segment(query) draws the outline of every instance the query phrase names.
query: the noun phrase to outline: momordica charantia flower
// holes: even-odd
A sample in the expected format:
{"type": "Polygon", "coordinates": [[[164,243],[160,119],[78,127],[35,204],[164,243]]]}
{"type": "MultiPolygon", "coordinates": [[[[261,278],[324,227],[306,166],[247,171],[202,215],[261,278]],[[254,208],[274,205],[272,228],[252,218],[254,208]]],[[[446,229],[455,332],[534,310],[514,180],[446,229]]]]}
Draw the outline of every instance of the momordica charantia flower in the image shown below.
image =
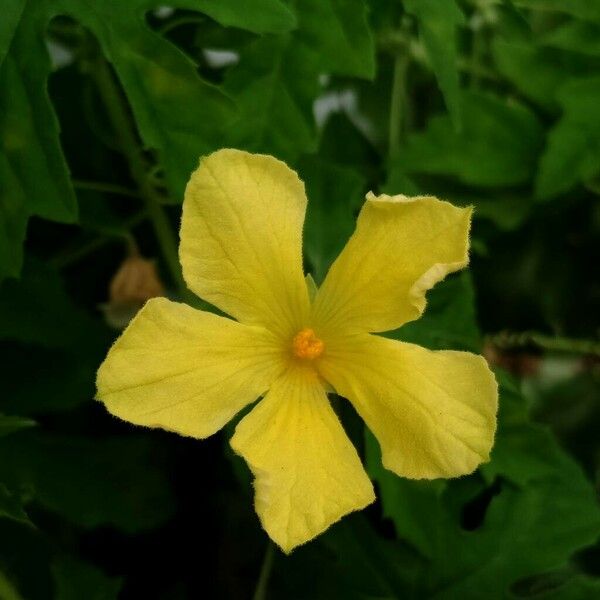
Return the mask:
{"type": "Polygon", "coordinates": [[[329,402],[327,392],[332,390],[349,400],[380,442],[384,467],[405,478],[428,479],[466,475],[487,459],[494,440],[497,405],[497,384],[483,357],[464,352],[430,350],[373,334],[391,330],[419,317],[425,309],[425,292],[449,273],[467,265],[471,211],[430,197],[368,195],[353,234],[317,291],[302,269],[302,228],[307,203],[304,186],[295,173],[273,157],[225,149],[203,158],[187,186],[183,208],[179,254],[185,280],[191,290],[233,318],[223,317],[162,298],[150,299],[111,349],[97,376],[98,397],[112,414],[135,424],[160,428],[201,439],[216,433],[245,406],[263,397],[238,424],[230,444],[246,460],[255,477],[255,507],[265,531],[286,552],[316,536],[345,515],[374,502],[373,486],[329,402]]]}

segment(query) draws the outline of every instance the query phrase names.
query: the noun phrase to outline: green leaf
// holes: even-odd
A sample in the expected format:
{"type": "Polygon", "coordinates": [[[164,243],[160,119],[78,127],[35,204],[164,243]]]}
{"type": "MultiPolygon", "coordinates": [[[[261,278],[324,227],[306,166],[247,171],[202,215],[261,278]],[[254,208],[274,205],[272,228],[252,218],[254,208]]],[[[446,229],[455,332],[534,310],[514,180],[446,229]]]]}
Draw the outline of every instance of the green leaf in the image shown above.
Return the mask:
{"type": "Polygon", "coordinates": [[[298,22],[297,38],[307,54],[311,54],[321,70],[333,74],[373,79],[375,71],[375,62],[374,43],[367,22],[365,0],[298,0],[295,4],[298,22]]]}
{"type": "Polygon", "coordinates": [[[420,35],[425,47],[433,69],[455,127],[460,128],[462,121],[462,110],[459,91],[459,80],[457,64],[456,28],[464,23],[464,15],[455,0],[403,0],[406,11],[417,19],[420,35]]]}
{"type": "Polygon", "coordinates": [[[598,63],[597,59],[531,43],[509,43],[497,37],[492,44],[492,52],[497,69],[507,79],[526,97],[547,111],[555,113],[559,108],[556,98],[557,90],[570,78],[596,74],[598,69],[598,63]]]}
{"type": "Polygon", "coordinates": [[[543,572],[565,563],[573,552],[595,541],[600,531],[600,512],[593,489],[579,468],[558,446],[552,436],[540,427],[527,422],[523,399],[510,383],[502,387],[499,427],[491,462],[480,469],[490,486],[486,487],[478,475],[446,482],[424,482],[403,480],[384,470],[380,463],[378,447],[371,435],[367,439],[367,462],[369,471],[378,481],[385,514],[393,520],[398,536],[411,542],[430,562],[422,573],[417,596],[445,599],[476,597],[501,598],[509,596],[512,584],[526,577],[543,572]]]}
{"type": "Polygon", "coordinates": [[[13,37],[16,31],[19,21],[27,3],[26,0],[6,0],[3,5],[3,18],[0,22],[0,63],[1,65],[10,46],[13,37]]]}
{"type": "Polygon", "coordinates": [[[493,7],[497,14],[498,22],[496,28],[498,34],[506,39],[519,40],[527,40],[531,38],[532,32],[531,25],[523,12],[516,8],[512,0],[501,0],[501,4],[497,4],[493,7]]]}
{"type": "MultiPolygon", "coordinates": [[[[7,518],[21,523],[30,524],[29,518],[28,517],[17,498],[12,494],[9,491],[1,482],[0,485],[0,519],[7,518]]],[[[0,593],[0,598],[4,598],[3,597],[0,593]]],[[[1,584],[0,586],[0,592],[1,590],[1,584]]]]}
{"type": "Polygon", "coordinates": [[[11,596],[4,596],[2,586],[7,580],[9,584],[8,589],[13,593],[17,593],[16,598],[26,600],[48,600],[52,599],[53,584],[49,568],[52,550],[52,543],[38,529],[10,519],[0,519],[0,575],[5,575],[4,580],[0,579],[0,598],[13,600],[11,596]]]}
{"type": "MultiPolygon", "coordinates": [[[[459,194],[460,202],[475,205],[475,218],[488,220],[494,223],[497,228],[504,231],[511,231],[520,227],[531,215],[533,208],[533,201],[532,195],[515,192],[508,191],[497,193],[491,192],[484,194],[459,194]]],[[[451,202],[453,196],[449,195],[451,202]]]]}
{"type": "Polygon", "coordinates": [[[541,199],[549,199],[572,189],[576,184],[592,180],[600,171],[598,157],[600,150],[600,77],[570,81],[559,90],[558,99],[563,111],[563,116],[549,134],[546,150],[541,158],[536,184],[536,196],[541,199]]]}
{"type": "MultiPolygon", "coordinates": [[[[245,10],[240,10],[239,0],[220,0],[216,2],[212,0],[176,0],[169,3],[169,7],[198,11],[207,15],[225,27],[235,27],[256,33],[279,33],[287,31],[293,28],[297,25],[293,12],[279,0],[253,0],[246,5],[245,10]]],[[[157,8],[161,4],[156,0],[138,0],[140,7],[151,8],[157,8]]]]}
{"type": "Polygon", "coordinates": [[[5,574],[0,569],[0,597],[4,600],[23,600],[22,596],[19,593],[5,574]]]}
{"type": "Polygon", "coordinates": [[[551,573],[544,577],[535,579],[532,586],[527,587],[520,583],[519,588],[525,587],[528,596],[532,596],[539,600],[591,600],[589,599],[600,597],[600,579],[580,573],[575,572],[571,569],[566,574],[563,572],[551,573]],[[529,588],[533,588],[532,592],[529,592],[529,588]]]}
{"type": "Polygon", "coordinates": [[[583,21],[571,20],[542,36],[540,41],[543,45],[558,48],[569,51],[578,52],[592,56],[600,56],[600,25],[583,21]]]}
{"type": "Polygon", "coordinates": [[[400,193],[411,196],[429,194],[436,195],[455,204],[462,206],[471,205],[475,207],[474,218],[479,219],[489,220],[499,229],[505,231],[511,231],[521,226],[531,213],[533,208],[533,198],[519,191],[507,190],[496,191],[489,189],[484,192],[468,189],[461,189],[455,190],[448,186],[446,181],[435,182],[431,180],[426,181],[426,193],[405,172],[405,167],[401,159],[393,162],[388,174],[388,178],[383,188],[384,192],[392,195],[400,193]]]}
{"type": "Polygon", "coordinates": [[[322,282],[330,266],[344,246],[354,229],[357,213],[364,200],[365,180],[352,169],[328,164],[315,155],[301,159],[298,172],[305,183],[309,200],[304,231],[304,250],[313,270],[313,274],[317,283],[322,282]]]}
{"type": "MultiPolygon", "coordinates": [[[[522,395],[512,380],[502,372],[497,375],[502,391],[499,416],[500,430],[495,443],[491,462],[481,467],[482,474],[488,482],[492,482],[495,478],[501,476],[520,486],[535,485],[537,480],[554,477],[557,468],[574,469],[575,465],[560,448],[548,428],[535,423],[530,422],[522,395]]],[[[575,479],[586,485],[579,475],[575,479]]]]}
{"type": "Polygon", "coordinates": [[[173,498],[165,473],[160,467],[161,459],[152,442],[145,436],[129,435],[125,438],[108,438],[96,439],[25,432],[0,439],[0,478],[12,488],[31,490],[32,497],[47,509],[57,513],[75,524],[88,528],[111,525],[131,533],[159,525],[171,516],[173,509],[173,498]]]}
{"type": "MultiPolygon", "coordinates": [[[[35,215],[61,222],[74,222],[77,217],[76,201],[58,139],[58,123],[45,89],[51,68],[44,40],[47,23],[55,15],[65,13],[79,21],[97,36],[107,56],[114,65],[131,105],[144,145],[158,152],[172,196],[177,201],[181,200],[185,183],[199,156],[220,146],[227,126],[234,114],[233,104],[221,91],[198,78],[194,64],[169,42],[149,30],[144,21],[144,12],[161,4],[142,0],[126,3],[108,0],[91,4],[82,0],[41,1],[28,3],[11,0],[4,14],[0,34],[0,112],[6,117],[0,121],[0,180],[4,181],[0,193],[0,278],[19,275],[22,262],[22,249],[29,217],[35,215]]],[[[202,10],[225,25],[244,27],[256,32],[289,30],[296,23],[291,12],[277,0],[256,0],[254,10],[240,11],[237,2],[193,2],[182,0],[179,6],[202,10]]]]}
{"type": "Polygon", "coordinates": [[[514,186],[528,182],[533,175],[543,140],[543,130],[535,114],[524,106],[515,102],[508,102],[490,94],[469,92],[463,95],[464,115],[462,131],[456,132],[447,116],[436,116],[431,118],[425,131],[409,137],[402,153],[402,167],[406,173],[451,176],[468,185],[484,187],[514,186]]]}
{"type": "Polygon", "coordinates": [[[397,330],[385,335],[393,338],[427,347],[431,349],[454,349],[478,352],[481,346],[481,338],[476,319],[474,290],[472,280],[468,271],[450,277],[437,285],[427,294],[427,306],[424,314],[420,319],[407,323],[397,330]]]}
{"type": "Polygon", "coordinates": [[[582,19],[588,19],[600,22],[600,4],[595,0],[514,0],[515,4],[520,6],[534,9],[563,12],[582,19]]]}
{"type": "Polygon", "coordinates": [[[267,36],[252,43],[242,52],[239,64],[229,72],[224,87],[236,101],[240,109],[240,117],[231,127],[230,144],[251,150],[271,153],[293,162],[299,154],[316,150],[316,130],[312,105],[320,90],[318,76],[325,73],[371,78],[374,72],[374,46],[366,21],[364,2],[300,0],[294,4],[299,27],[293,33],[275,37],[267,36]]]}
{"type": "Polygon", "coordinates": [[[11,416],[0,413],[0,438],[14,432],[31,427],[35,426],[35,421],[19,416],[11,416]]]}
{"type": "Polygon", "coordinates": [[[378,179],[380,165],[380,157],[375,149],[363,134],[344,112],[335,112],[329,116],[324,126],[321,136],[318,155],[328,163],[352,168],[356,172],[370,180],[378,179]]]}
{"type": "Polygon", "coordinates": [[[589,483],[573,479],[573,473],[563,472],[555,480],[529,486],[525,489],[513,488],[506,484],[492,501],[481,529],[466,535],[448,548],[448,555],[451,559],[444,582],[438,589],[437,598],[465,598],[475,588],[483,597],[492,597],[498,594],[498,582],[506,595],[510,583],[532,573],[539,573],[566,561],[572,552],[593,542],[599,533],[597,506],[589,483]]]}
{"type": "MultiPolygon", "coordinates": [[[[61,0],[62,8],[96,35],[104,53],[113,66],[129,100],[140,135],[145,146],[157,152],[160,163],[164,168],[167,185],[174,200],[180,202],[183,197],[184,186],[200,155],[212,151],[221,145],[226,127],[234,116],[234,106],[224,93],[198,76],[194,63],[172,44],[148,28],[142,16],[147,5],[144,1],[122,3],[110,0],[92,5],[80,0],[61,0]]],[[[56,6],[54,12],[61,10],[56,6]]]]}
{"type": "MultiPolygon", "coordinates": [[[[96,35],[106,56],[112,64],[121,82],[132,109],[142,139],[146,147],[156,150],[172,197],[177,202],[181,202],[185,185],[200,156],[222,146],[226,131],[235,115],[235,107],[229,98],[217,87],[203,80],[198,76],[195,64],[170,42],[150,30],[144,22],[144,12],[161,5],[159,1],[139,0],[124,3],[117,0],[106,0],[93,6],[81,0],[61,0],[62,9],[72,15],[96,35]]],[[[277,0],[261,0],[250,10],[241,11],[237,2],[229,1],[216,3],[208,1],[194,2],[182,0],[175,5],[202,11],[226,26],[246,28],[254,32],[286,31],[295,25],[294,15],[277,0]]]]}
{"type": "Polygon", "coordinates": [[[433,558],[436,539],[442,526],[446,527],[444,510],[442,504],[442,495],[448,485],[443,480],[429,482],[413,481],[401,478],[384,469],[381,463],[381,453],[376,438],[366,429],[366,455],[367,471],[377,482],[384,516],[393,522],[398,536],[413,546],[424,557],[433,558]]]}
{"type": "MultiPolygon", "coordinates": [[[[355,598],[377,598],[386,599],[405,598],[411,590],[415,573],[422,564],[419,557],[407,552],[405,548],[381,538],[369,524],[364,515],[358,514],[349,516],[328,530],[319,541],[336,559],[330,564],[325,566],[334,582],[341,582],[355,598]]],[[[333,598],[340,584],[336,584],[324,598],[333,598]]],[[[349,596],[342,594],[344,598],[349,596]]]]}
{"type": "Polygon", "coordinates": [[[403,161],[395,161],[389,167],[387,179],[382,189],[383,192],[390,195],[396,195],[401,194],[409,196],[419,195],[421,190],[418,186],[405,172],[403,161]]]}
{"type": "Polygon", "coordinates": [[[56,584],[56,600],[79,600],[83,598],[91,600],[117,600],[122,581],[117,578],[109,577],[93,565],[81,561],[72,556],[61,556],[53,562],[52,571],[56,584]]]}
{"type": "Polygon", "coordinates": [[[346,517],[334,525],[313,542],[297,549],[289,557],[277,557],[271,576],[271,593],[273,598],[290,598],[318,600],[330,600],[335,597],[350,600],[389,600],[414,597],[414,578],[422,564],[420,557],[405,547],[384,538],[373,529],[363,514],[354,514],[346,517]],[[311,577],[306,577],[306,573],[311,573],[311,577]]]}
{"type": "Polygon", "coordinates": [[[58,139],[58,123],[46,92],[46,82],[50,72],[50,62],[44,43],[45,17],[40,10],[41,4],[30,2],[19,12],[12,1],[9,23],[14,26],[12,39],[3,32],[1,41],[8,42],[4,58],[0,65],[0,131],[0,249],[0,280],[8,276],[19,276],[23,258],[22,249],[29,217],[35,215],[59,222],[74,222],[77,217],[76,201],[58,139]]]}
{"type": "Polygon", "coordinates": [[[240,110],[240,116],[230,129],[230,145],[254,151],[269,152],[291,162],[300,153],[316,149],[316,130],[312,113],[312,103],[319,91],[317,77],[318,71],[314,58],[303,54],[304,50],[291,35],[278,37],[266,36],[250,45],[242,55],[239,65],[231,70],[225,82],[225,88],[236,101],[240,110]]]}

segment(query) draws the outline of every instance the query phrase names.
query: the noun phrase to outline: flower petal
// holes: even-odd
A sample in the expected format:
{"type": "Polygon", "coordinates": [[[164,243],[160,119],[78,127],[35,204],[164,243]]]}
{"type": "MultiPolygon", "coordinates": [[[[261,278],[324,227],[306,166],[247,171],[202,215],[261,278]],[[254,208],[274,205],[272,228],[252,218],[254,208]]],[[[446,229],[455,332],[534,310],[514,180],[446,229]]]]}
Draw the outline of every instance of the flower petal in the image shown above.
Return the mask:
{"type": "Polygon", "coordinates": [[[359,216],[355,232],[331,268],[316,298],[314,310],[314,322],[319,323],[320,330],[367,332],[389,331],[421,315],[425,307],[425,292],[451,272],[464,267],[468,261],[468,235],[470,224],[471,208],[463,209],[432,197],[378,196],[369,194],[359,216]]]}
{"type": "Polygon", "coordinates": [[[264,528],[270,536],[286,553],[316,536],[349,512],[363,508],[374,500],[374,492],[356,451],[344,432],[338,419],[330,405],[322,385],[312,371],[292,370],[275,382],[265,397],[238,425],[231,441],[232,448],[247,461],[255,477],[255,507],[264,528]]]}
{"type": "Polygon", "coordinates": [[[309,304],[302,268],[301,236],[306,204],[304,186],[295,173],[283,163],[270,156],[251,154],[237,150],[223,149],[202,159],[199,168],[193,173],[186,189],[181,228],[180,259],[186,284],[198,295],[244,323],[263,325],[289,336],[303,325],[309,304]]]}
{"type": "Polygon", "coordinates": [[[148,301],[110,350],[97,375],[97,396],[115,416],[135,424],[171,430],[183,435],[204,438],[216,432],[242,408],[262,394],[283,369],[281,352],[274,343],[271,334],[259,327],[242,325],[234,321],[161,298],[156,298],[148,301]]]}
{"type": "Polygon", "coordinates": [[[479,464],[488,460],[495,433],[497,405],[497,384],[484,359],[474,354],[454,351],[432,351],[413,345],[372,335],[360,334],[331,342],[326,353],[321,359],[320,370],[337,392],[350,400],[380,442],[384,466],[399,475],[419,479],[460,476],[472,472],[479,464]]]}

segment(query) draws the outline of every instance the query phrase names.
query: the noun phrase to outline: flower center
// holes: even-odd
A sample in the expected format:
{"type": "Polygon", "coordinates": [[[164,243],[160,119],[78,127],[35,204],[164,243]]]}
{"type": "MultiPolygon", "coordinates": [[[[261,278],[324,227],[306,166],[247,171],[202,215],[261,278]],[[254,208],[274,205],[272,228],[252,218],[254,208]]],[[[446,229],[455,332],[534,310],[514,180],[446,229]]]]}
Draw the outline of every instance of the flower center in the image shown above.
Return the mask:
{"type": "Polygon", "coordinates": [[[312,360],[318,357],[323,353],[324,347],[323,341],[316,337],[314,330],[310,328],[305,328],[298,332],[293,339],[292,345],[294,354],[299,358],[312,360]]]}

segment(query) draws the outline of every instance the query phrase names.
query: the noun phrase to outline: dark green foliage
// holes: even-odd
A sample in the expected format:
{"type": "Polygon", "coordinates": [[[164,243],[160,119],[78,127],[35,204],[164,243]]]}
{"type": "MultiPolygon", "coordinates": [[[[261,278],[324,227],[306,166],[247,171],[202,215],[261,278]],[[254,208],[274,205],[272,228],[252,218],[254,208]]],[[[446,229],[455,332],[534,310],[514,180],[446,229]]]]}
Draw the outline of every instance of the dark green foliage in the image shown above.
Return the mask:
{"type": "Polygon", "coordinates": [[[52,568],[56,583],[56,600],[78,600],[84,597],[93,600],[111,600],[117,598],[121,582],[115,578],[109,578],[96,568],[71,557],[63,556],[57,558],[52,568]]]}
{"type": "Polygon", "coordinates": [[[126,255],[137,252],[154,260],[169,297],[189,302],[180,280],[175,252],[184,186],[199,157],[225,145],[272,154],[296,168],[306,184],[309,206],[304,233],[305,267],[319,285],[353,229],[365,192],[432,195],[475,207],[470,272],[453,274],[429,293],[424,317],[386,335],[427,348],[485,352],[496,367],[501,393],[498,431],[491,461],[469,477],[448,481],[403,481],[381,467],[379,445],[346,402],[333,401],[377,488],[378,503],[344,520],[287,558],[276,551],[267,597],[316,600],[386,598],[585,600],[600,597],[600,513],[597,496],[600,462],[597,354],[581,356],[571,337],[598,341],[600,305],[597,258],[600,221],[600,1],[596,0],[180,0],[166,4],[153,0],[3,0],[0,27],[0,600],[251,598],[267,542],[254,513],[247,467],[224,445],[233,428],[202,442],[155,430],[146,432],[112,418],[94,398],[96,370],[118,332],[107,324],[110,282],[126,255]],[[543,339],[560,340],[561,354],[528,342],[521,348],[499,349],[496,333],[505,329],[520,333],[536,329],[543,339]]]}
{"type": "Polygon", "coordinates": [[[534,113],[515,101],[507,101],[490,94],[466,92],[461,98],[464,114],[462,128],[457,132],[448,116],[435,117],[430,120],[426,131],[410,136],[402,160],[403,168],[410,173],[422,173],[452,177],[461,182],[474,187],[499,188],[518,185],[530,181],[536,167],[537,158],[543,143],[543,130],[534,113]]]}
{"type": "Polygon", "coordinates": [[[464,17],[455,0],[450,0],[445,2],[438,0],[405,0],[404,4],[407,13],[416,17],[420,35],[426,50],[433,70],[450,112],[454,125],[460,129],[462,118],[462,110],[460,98],[458,69],[457,62],[457,26],[464,23],[464,17]]]}

